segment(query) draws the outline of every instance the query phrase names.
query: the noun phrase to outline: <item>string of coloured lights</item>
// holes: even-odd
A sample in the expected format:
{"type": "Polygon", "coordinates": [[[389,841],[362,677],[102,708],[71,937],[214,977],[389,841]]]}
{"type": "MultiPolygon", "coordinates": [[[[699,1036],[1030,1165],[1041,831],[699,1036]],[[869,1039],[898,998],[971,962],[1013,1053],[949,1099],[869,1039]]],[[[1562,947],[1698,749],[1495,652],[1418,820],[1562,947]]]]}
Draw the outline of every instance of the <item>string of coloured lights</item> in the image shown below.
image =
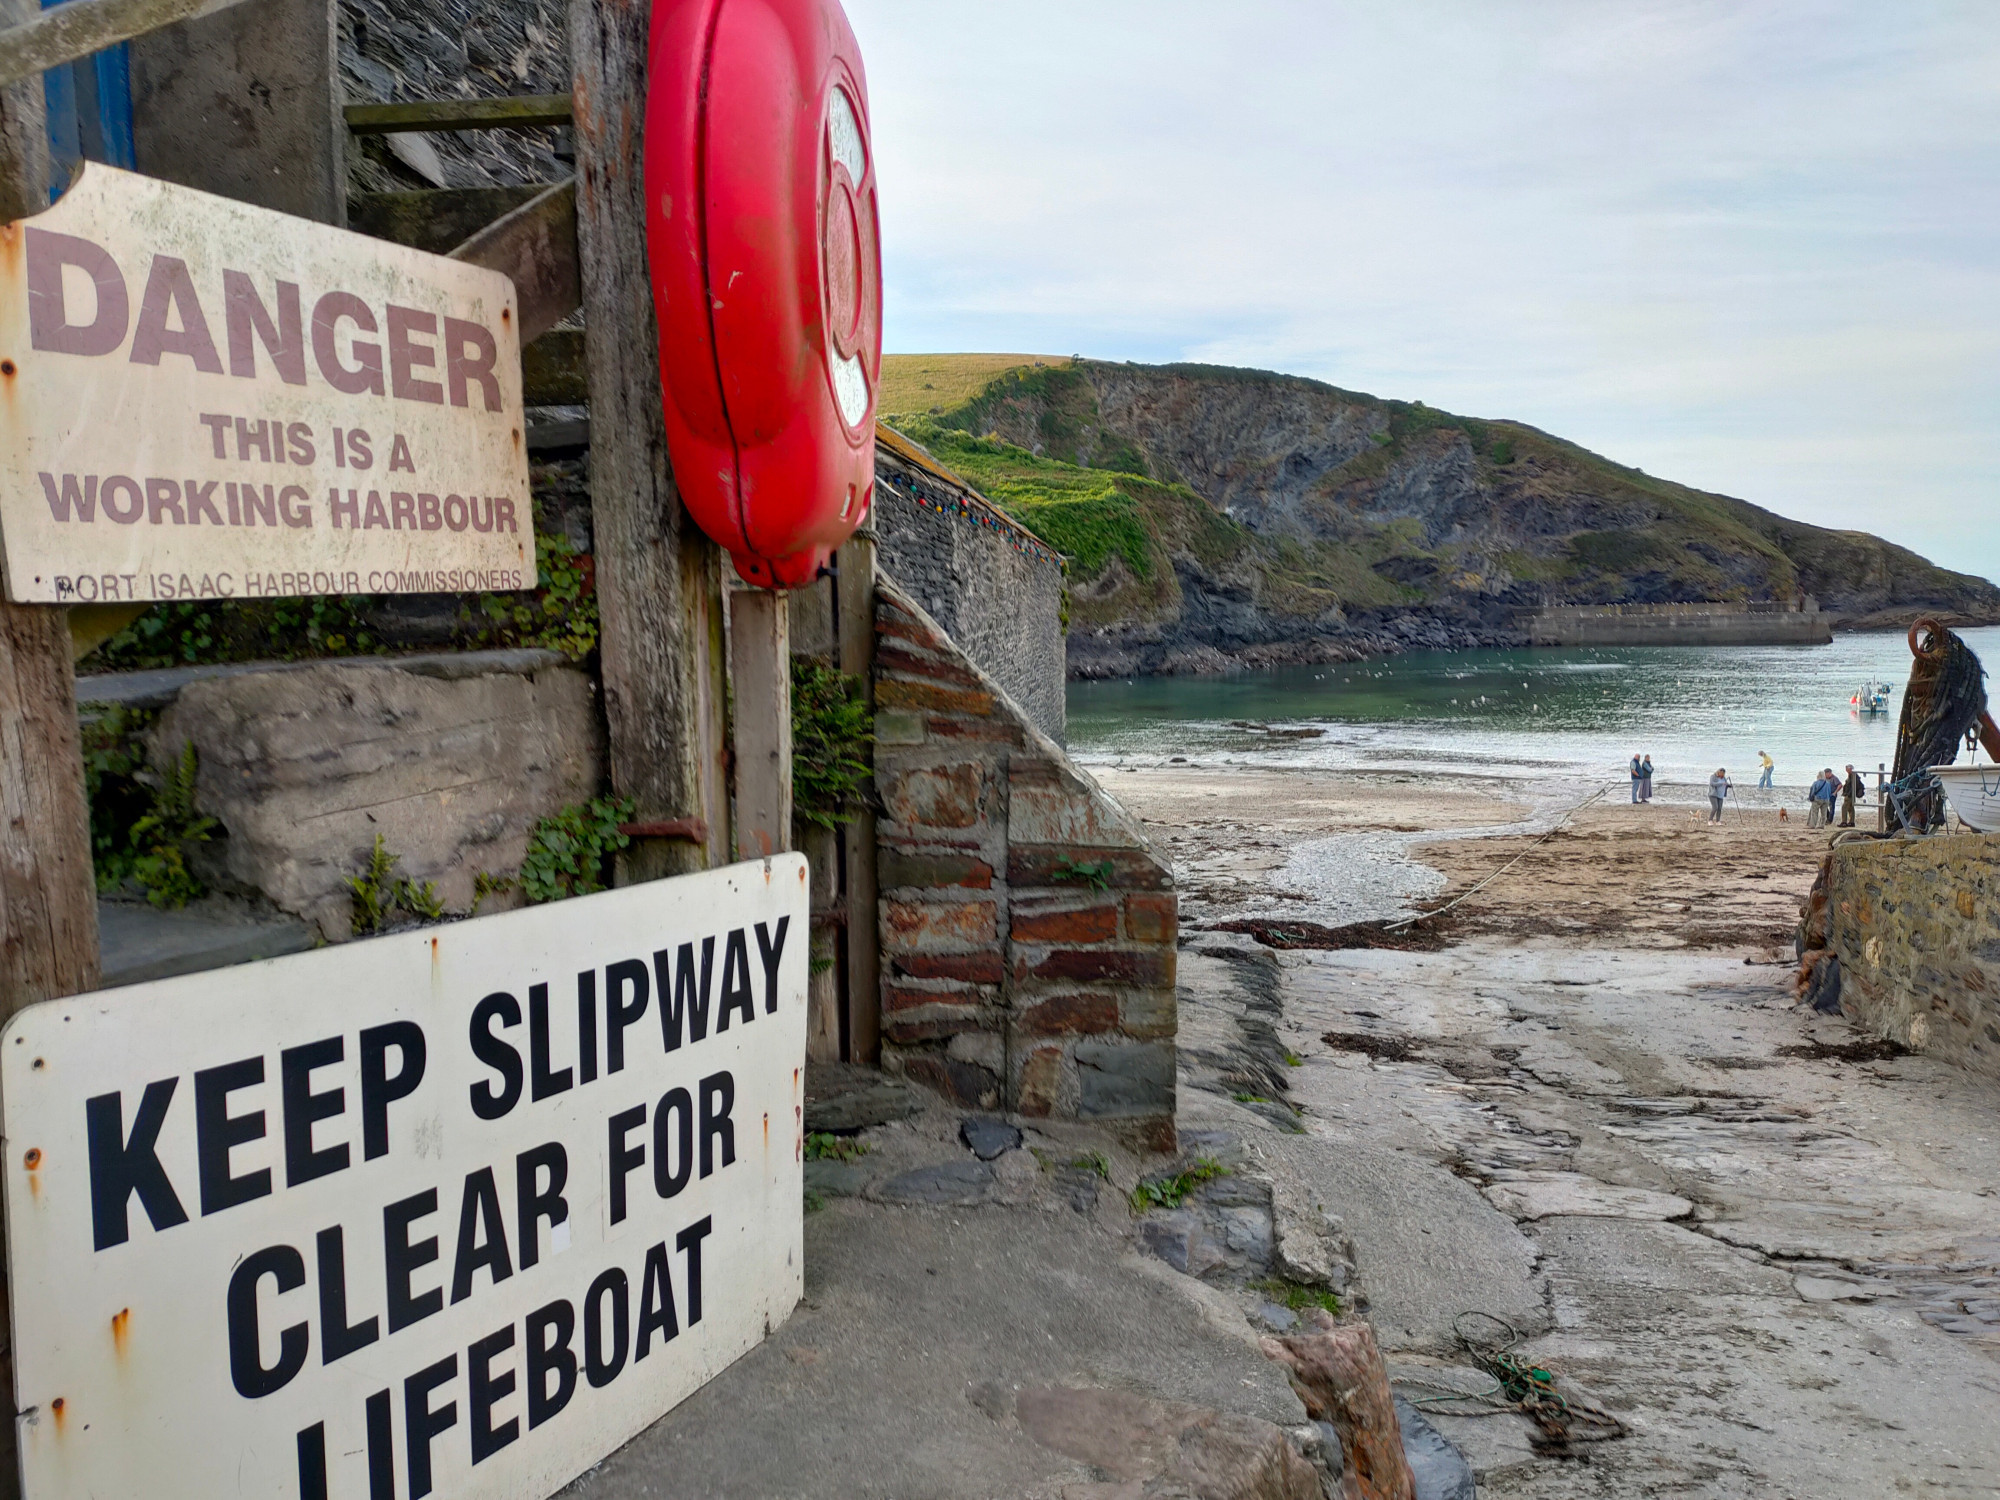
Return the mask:
{"type": "Polygon", "coordinates": [[[921,473],[907,474],[878,468],[877,483],[887,483],[920,507],[942,515],[960,518],[1000,535],[1017,553],[1041,562],[1062,565],[1062,556],[1019,528],[1017,524],[993,511],[986,505],[936,485],[921,473]]]}

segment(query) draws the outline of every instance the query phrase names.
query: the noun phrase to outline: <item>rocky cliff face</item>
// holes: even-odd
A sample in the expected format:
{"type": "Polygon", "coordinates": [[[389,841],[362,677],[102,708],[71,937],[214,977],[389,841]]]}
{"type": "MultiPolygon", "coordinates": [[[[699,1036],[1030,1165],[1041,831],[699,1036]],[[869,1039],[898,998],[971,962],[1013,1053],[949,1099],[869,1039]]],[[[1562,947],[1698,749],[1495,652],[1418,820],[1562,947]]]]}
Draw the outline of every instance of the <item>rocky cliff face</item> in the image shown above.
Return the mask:
{"type": "Polygon", "coordinates": [[[1153,577],[1128,552],[1073,571],[1072,671],[1093,675],[1319,659],[1404,647],[1514,643],[1517,612],[1539,604],[1788,599],[1807,592],[1850,625],[1902,623],[1923,610],[1970,622],[2000,621],[2000,590],[1867,534],[1829,531],[1782,518],[1743,501],[1658,480],[1516,422],[1474,420],[1291,377],[1214,367],[1113,365],[1081,360],[1006,371],[969,401],[916,419],[938,442],[983,435],[1032,455],[1112,476],[1150,537],[1153,577]]]}

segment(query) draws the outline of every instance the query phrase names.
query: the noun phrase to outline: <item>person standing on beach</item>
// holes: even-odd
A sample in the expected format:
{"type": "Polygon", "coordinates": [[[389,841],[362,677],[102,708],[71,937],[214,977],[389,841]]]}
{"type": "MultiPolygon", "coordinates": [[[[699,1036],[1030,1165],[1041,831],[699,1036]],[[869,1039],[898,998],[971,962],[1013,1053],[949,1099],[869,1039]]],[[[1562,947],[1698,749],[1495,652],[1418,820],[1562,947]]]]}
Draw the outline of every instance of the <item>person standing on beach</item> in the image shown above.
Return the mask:
{"type": "Polygon", "coordinates": [[[1852,829],[1855,825],[1855,812],[1857,799],[1865,801],[1866,783],[1852,765],[1845,766],[1846,775],[1841,787],[1841,812],[1840,827],[1852,829]]]}
{"type": "Polygon", "coordinates": [[[1635,806],[1640,802],[1643,773],[1640,756],[1635,753],[1628,766],[1631,782],[1631,801],[1635,806]]]}
{"type": "Polygon", "coordinates": [[[1652,796],[1653,770],[1653,764],[1649,754],[1644,757],[1641,767],[1641,783],[1640,800],[1649,804],[1652,796]]]}
{"type": "Polygon", "coordinates": [[[1774,770],[1774,762],[1767,752],[1760,750],[1758,754],[1761,766],[1761,772],[1758,784],[1758,789],[1771,789],[1773,784],[1774,770]]]}
{"type": "Polygon", "coordinates": [[[1727,776],[1726,769],[1720,768],[1709,779],[1709,798],[1711,806],[1710,822],[1721,822],[1724,802],[1731,788],[1731,784],[1727,776]]]}

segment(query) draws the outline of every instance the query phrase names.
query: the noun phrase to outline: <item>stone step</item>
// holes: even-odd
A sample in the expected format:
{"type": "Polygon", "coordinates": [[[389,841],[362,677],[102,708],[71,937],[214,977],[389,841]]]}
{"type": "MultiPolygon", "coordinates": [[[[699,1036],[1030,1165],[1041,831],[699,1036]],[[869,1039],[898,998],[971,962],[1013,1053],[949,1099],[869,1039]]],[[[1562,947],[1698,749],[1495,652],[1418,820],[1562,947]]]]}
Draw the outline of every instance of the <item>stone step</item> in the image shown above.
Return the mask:
{"type": "Polygon", "coordinates": [[[314,946],[314,936],[306,923],[289,917],[261,917],[209,907],[188,911],[162,911],[138,902],[101,900],[98,907],[103,988],[108,988],[203,971],[306,950],[314,946]]]}

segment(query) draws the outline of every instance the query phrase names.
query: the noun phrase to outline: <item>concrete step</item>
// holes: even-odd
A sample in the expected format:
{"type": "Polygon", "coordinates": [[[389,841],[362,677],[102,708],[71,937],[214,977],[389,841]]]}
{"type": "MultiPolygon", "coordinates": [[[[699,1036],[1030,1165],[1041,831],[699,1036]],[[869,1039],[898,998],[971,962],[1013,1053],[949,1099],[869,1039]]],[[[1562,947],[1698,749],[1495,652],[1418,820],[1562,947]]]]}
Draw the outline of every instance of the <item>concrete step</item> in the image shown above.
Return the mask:
{"type": "Polygon", "coordinates": [[[304,922],[288,917],[260,917],[209,904],[194,910],[162,911],[140,902],[101,899],[98,906],[103,987],[107,988],[202,971],[302,951],[315,945],[312,931],[304,922]]]}

